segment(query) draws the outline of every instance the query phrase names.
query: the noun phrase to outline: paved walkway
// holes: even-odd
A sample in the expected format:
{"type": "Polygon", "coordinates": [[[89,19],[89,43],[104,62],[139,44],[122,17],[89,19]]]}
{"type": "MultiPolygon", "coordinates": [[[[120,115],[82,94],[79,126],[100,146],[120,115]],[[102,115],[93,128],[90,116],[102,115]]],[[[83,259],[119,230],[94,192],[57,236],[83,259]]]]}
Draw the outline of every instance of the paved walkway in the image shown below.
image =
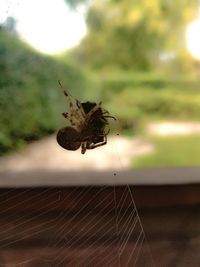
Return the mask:
{"type": "Polygon", "coordinates": [[[153,135],[167,136],[176,135],[185,135],[200,134],[200,123],[194,122],[181,122],[165,121],[159,122],[161,123],[155,122],[149,123],[149,125],[147,127],[147,133],[153,135]]]}
{"type": "Polygon", "coordinates": [[[154,148],[152,144],[144,140],[139,138],[111,137],[108,138],[108,144],[95,149],[86,151],[86,154],[82,155],[80,149],[76,151],[68,151],[61,148],[56,141],[55,136],[52,136],[36,142],[28,146],[28,147],[21,151],[5,157],[0,160],[0,171],[8,171],[12,172],[19,171],[24,171],[47,170],[51,171],[56,170],[56,171],[85,170],[100,170],[117,169],[128,168],[133,160],[138,156],[143,154],[152,152],[154,148]]]}
{"type": "MultiPolygon", "coordinates": [[[[155,151],[153,145],[142,138],[131,138],[116,136],[117,137],[109,136],[107,145],[88,151],[83,155],[81,154],[80,149],[76,151],[68,151],[61,148],[56,142],[55,135],[36,142],[35,142],[20,152],[14,153],[12,155],[4,157],[0,160],[0,171],[9,171],[13,172],[17,171],[42,170],[58,170],[62,171],[79,170],[99,170],[118,169],[129,168],[131,164],[138,156],[155,151]]],[[[192,122],[176,122],[164,121],[159,123],[151,123],[148,125],[146,130],[148,134],[157,135],[183,135],[200,134],[200,123],[192,122]]]]}

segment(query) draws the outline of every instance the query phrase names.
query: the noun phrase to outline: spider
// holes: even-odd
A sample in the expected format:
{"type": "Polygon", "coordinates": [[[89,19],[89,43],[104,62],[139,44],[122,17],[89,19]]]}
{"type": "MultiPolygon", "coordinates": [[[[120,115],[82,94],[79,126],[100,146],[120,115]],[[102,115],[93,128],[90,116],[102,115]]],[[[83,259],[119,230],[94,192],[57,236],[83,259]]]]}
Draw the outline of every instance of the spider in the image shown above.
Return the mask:
{"type": "Polygon", "coordinates": [[[58,81],[60,86],[63,91],[64,95],[66,96],[68,108],[68,112],[61,114],[70,121],[71,125],[63,128],[58,131],[57,136],[57,141],[60,146],[67,150],[75,151],[81,147],[81,153],[84,154],[87,149],[93,149],[106,144],[107,142],[107,136],[110,130],[106,128],[109,124],[108,119],[109,118],[116,120],[115,117],[109,115],[109,112],[101,107],[101,102],[98,104],[94,102],[80,102],[75,98],[73,102],[71,96],[67,92],[62,85],[60,81],[58,81]]]}

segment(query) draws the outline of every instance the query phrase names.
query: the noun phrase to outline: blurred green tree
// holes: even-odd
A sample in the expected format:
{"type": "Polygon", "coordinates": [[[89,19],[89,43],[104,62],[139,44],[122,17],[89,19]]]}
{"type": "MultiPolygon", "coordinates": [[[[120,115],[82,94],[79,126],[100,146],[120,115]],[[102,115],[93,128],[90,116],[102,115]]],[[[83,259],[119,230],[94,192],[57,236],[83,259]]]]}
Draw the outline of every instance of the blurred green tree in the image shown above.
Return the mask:
{"type": "Polygon", "coordinates": [[[73,96],[81,98],[88,87],[87,80],[83,71],[75,65],[69,62],[61,62],[52,57],[43,55],[35,51],[26,44],[20,41],[13,29],[4,24],[0,29],[0,118],[0,154],[13,150],[20,146],[22,143],[36,139],[53,132],[61,126],[61,115],[65,101],[61,91],[58,90],[58,80],[61,80],[64,85],[73,90],[73,96]]]}
{"type": "Polygon", "coordinates": [[[90,1],[88,0],[65,0],[66,3],[72,8],[76,8],[78,5],[87,3],[88,2],[90,1]]]}
{"type": "Polygon", "coordinates": [[[173,51],[175,56],[179,56],[178,50],[185,49],[184,44],[185,25],[194,18],[197,12],[197,1],[185,0],[168,0],[153,0],[143,1],[137,0],[133,1],[127,0],[94,0],[88,12],[87,19],[88,33],[74,53],[80,62],[86,63],[95,68],[102,68],[106,66],[116,66],[123,69],[128,69],[147,70],[156,66],[159,60],[161,51],[167,54],[173,51]]]}

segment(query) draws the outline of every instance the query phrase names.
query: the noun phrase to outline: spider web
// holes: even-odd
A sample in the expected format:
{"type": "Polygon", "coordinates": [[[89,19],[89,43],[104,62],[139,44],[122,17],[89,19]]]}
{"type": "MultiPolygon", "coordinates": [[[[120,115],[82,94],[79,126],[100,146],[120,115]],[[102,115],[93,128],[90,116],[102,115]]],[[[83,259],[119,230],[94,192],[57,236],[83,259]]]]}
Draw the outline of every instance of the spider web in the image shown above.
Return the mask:
{"type": "MultiPolygon", "coordinates": [[[[138,212],[134,200],[132,191],[129,185],[121,186],[95,186],[92,185],[88,186],[78,186],[68,187],[50,188],[1,189],[0,200],[0,266],[44,267],[48,266],[62,267],[69,266],[74,267],[83,266],[87,267],[91,266],[112,267],[137,266],[135,267],[155,266],[153,259],[138,212]]],[[[113,155],[113,162],[120,166],[120,170],[113,174],[123,178],[122,165],[119,153],[115,152],[113,155]]]]}
{"type": "Polygon", "coordinates": [[[132,193],[129,186],[122,188],[104,186],[100,187],[89,186],[83,187],[56,189],[53,188],[43,189],[39,191],[35,189],[17,190],[13,195],[13,190],[10,190],[4,194],[1,194],[1,210],[1,217],[0,266],[110,266],[154,266],[151,254],[148,247],[144,231],[136,208],[132,197],[132,193]],[[30,211],[35,205],[34,200],[40,207],[34,212],[30,211]],[[12,204],[21,198],[23,201],[12,204]],[[18,212],[26,207],[27,211],[18,212]],[[10,201],[10,207],[5,203],[10,201]],[[56,212],[52,211],[56,208],[56,212]]]}

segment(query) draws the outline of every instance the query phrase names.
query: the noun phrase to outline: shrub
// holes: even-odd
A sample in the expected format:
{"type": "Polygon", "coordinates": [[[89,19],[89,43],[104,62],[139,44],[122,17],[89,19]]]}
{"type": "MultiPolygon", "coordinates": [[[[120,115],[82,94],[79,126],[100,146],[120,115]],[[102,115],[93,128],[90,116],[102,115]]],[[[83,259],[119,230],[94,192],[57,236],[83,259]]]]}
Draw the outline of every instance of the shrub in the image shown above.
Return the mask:
{"type": "Polygon", "coordinates": [[[86,89],[88,88],[88,81],[84,73],[76,66],[70,63],[66,64],[57,61],[51,57],[44,56],[34,51],[23,43],[18,40],[17,36],[7,33],[5,29],[0,29],[0,111],[1,115],[0,120],[0,126],[1,130],[0,137],[0,154],[18,148],[22,143],[39,138],[47,134],[54,132],[61,124],[61,113],[65,104],[65,99],[62,93],[59,89],[58,82],[60,79],[74,97],[82,98],[86,89]]]}

